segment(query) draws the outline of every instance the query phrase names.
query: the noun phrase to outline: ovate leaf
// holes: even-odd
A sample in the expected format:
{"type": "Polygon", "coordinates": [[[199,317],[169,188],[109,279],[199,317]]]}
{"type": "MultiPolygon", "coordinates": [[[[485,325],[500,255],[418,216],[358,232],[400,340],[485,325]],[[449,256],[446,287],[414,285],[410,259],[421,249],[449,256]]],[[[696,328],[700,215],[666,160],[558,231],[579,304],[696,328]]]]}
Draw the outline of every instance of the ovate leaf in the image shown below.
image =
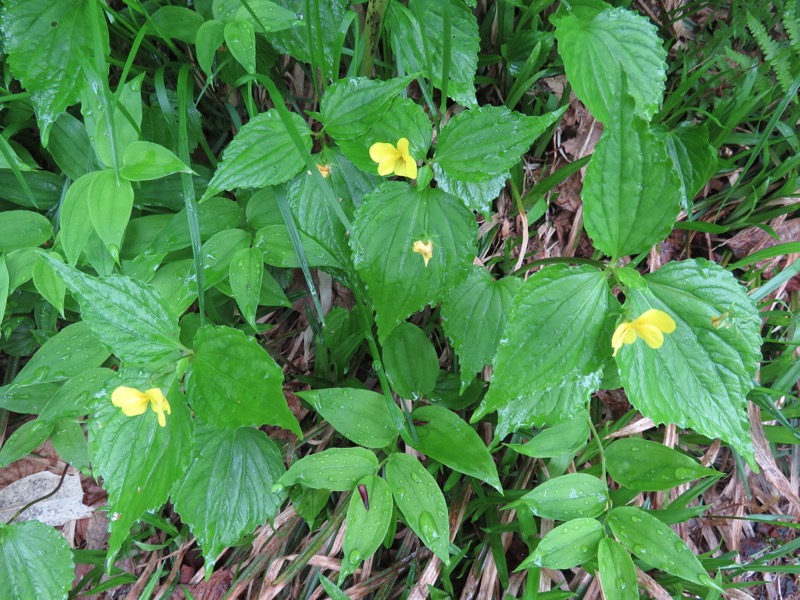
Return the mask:
{"type": "Polygon", "coordinates": [[[356,570],[362,561],[370,557],[378,548],[386,536],[393,516],[394,505],[390,488],[384,479],[374,475],[370,475],[358,481],[355,491],[351,495],[347,513],[343,546],[344,557],[340,581],[356,570]]]}
{"type": "Polygon", "coordinates": [[[93,230],[89,209],[90,191],[95,180],[102,176],[103,171],[95,171],[82,176],[71,184],[66,193],[59,215],[60,228],[58,238],[68,263],[73,266],[76,264],[93,230]]]}
{"type": "Polygon", "coordinates": [[[716,149],[709,144],[708,128],[705,124],[699,125],[684,123],[666,135],[666,140],[668,153],[672,160],[681,181],[681,206],[690,213],[693,199],[699,190],[706,184],[716,171],[718,159],[716,149]]]}
{"type": "Polygon", "coordinates": [[[8,525],[0,522],[0,554],[4,557],[0,564],[0,587],[10,600],[66,600],[74,577],[74,562],[71,549],[62,535],[54,528],[37,521],[27,521],[8,525]]]}
{"type": "Polygon", "coordinates": [[[108,35],[103,10],[99,7],[92,8],[88,0],[7,0],[0,16],[0,24],[4,38],[4,51],[8,56],[9,67],[31,96],[37,114],[43,145],[47,145],[50,128],[60,114],[77,101],[82,80],[81,55],[93,56],[95,44],[99,45],[104,55],[108,54],[108,35]],[[94,27],[100,33],[100,39],[93,40],[94,27]]]}
{"type": "MultiPolygon", "coordinates": [[[[186,165],[173,153],[163,146],[150,142],[138,141],[130,144],[125,150],[123,157],[123,166],[119,174],[130,181],[141,181],[157,179],[176,173],[191,173],[191,169],[186,165]]],[[[178,7],[162,7],[166,8],[180,8],[178,7]]]]}
{"type": "Polygon", "coordinates": [[[532,491],[524,495],[520,500],[528,506],[535,515],[545,518],[563,521],[572,520],[578,518],[591,518],[596,517],[605,512],[609,500],[607,484],[598,477],[582,473],[573,473],[551,479],[539,485],[532,491]]]}
{"type": "Polygon", "coordinates": [[[599,543],[604,536],[603,527],[598,521],[592,518],[577,518],[557,527],[546,534],[533,553],[520,564],[517,571],[537,566],[553,569],[568,569],[584,563],[594,557],[599,543]]]}
{"type": "Polygon", "coordinates": [[[663,346],[655,351],[641,340],[621,348],[616,357],[623,385],[632,404],[644,415],[659,423],[674,423],[682,427],[689,427],[708,437],[719,438],[730,444],[752,464],[754,458],[746,409],[746,396],[753,386],[761,342],[759,314],[753,302],[731,274],[707,260],[696,259],[668,264],[645,278],[646,289],[630,289],[624,309],[631,320],[651,308],[662,310],[672,316],[677,326],[674,332],[666,335],[663,346]]]}
{"type": "Polygon", "coordinates": [[[269,424],[283,427],[303,436],[299,424],[288,407],[282,391],[283,375],[281,369],[255,339],[229,327],[217,327],[208,325],[201,328],[194,337],[195,360],[188,384],[188,397],[198,417],[218,427],[234,427],[269,424]]]}
{"type": "Polygon", "coordinates": [[[435,386],[439,372],[439,363],[437,353],[430,340],[420,328],[408,322],[403,322],[397,325],[383,342],[383,357],[385,371],[394,391],[403,398],[417,399],[422,396],[426,396],[432,392],[435,386]]]}
{"type": "Polygon", "coordinates": [[[616,102],[616,98],[627,91],[635,100],[633,111],[646,121],[650,120],[660,106],[666,78],[666,53],[658,36],[656,27],[646,17],[622,8],[609,8],[600,12],[576,11],[557,20],[556,36],[558,41],[558,50],[564,62],[567,76],[578,97],[598,120],[607,125],[610,117],[609,110],[616,102]]]}
{"type": "Polygon", "coordinates": [[[264,276],[264,262],[262,252],[256,248],[244,248],[235,253],[230,263],[229,280],[234,297],[244,318],[253,328],[257,329],[255,321],[256,312],[259,302],[262,281],[264,276]]]}
{"type": "MultiPolygon", "coordinates": [[[[254,117],[239,131],[223,153],[223,160],[219,165],[202,199],[207,199],[222,191],[237,188],[255,188],[279,184],[290,179],[303,168],[304,160],[279,116],[275,108],[254,117]]],[[[303,118],[293,113],[290,120],[299,134],[307,151],[311,149],[311,133],[303,118]]]]}
{"type": "Polygon", "coordinates": [[[376,309],[379,335],[384,338],[394,326],[413,312],[440,301],[462,280],[473,257],[476,228],[473,215],[455,198],[437,189],[416,189],[403,182],[388,182],[366,198],[364,205],[356,211],[354,227],[358,237],[351,239],[356,267],[368,286],[376,309]],[[426,266],[422,255],[413,251],[415,241],[430,241],[433,245],[433,255],[426,266]]]}
{"type": "Polygon", "coordinates": [[[358,481],[369,475],[374,475],[378,468],[377,458],[373,451],[357,448],[333,448],[311,454],[294,463],[286,473],[281,477],[279,484],[285,487],[290,485],[301,484],[309,488],[339,491],[349,491],[354,489],[358,481]]]}
{"type": "Polygon", "coordinates": [[[197,430],[195,438],[195,454],[186,475],[177,485],[171,496],[176,509],[198,539],[207,565],[213,565],[221,552],[260,525],[273,518],[283,502],[285,494],[271,490],[285,471],[278,447],[266,434],[259,430],[250,428],[222,429],[204,426],[197,430]]]}
{"type": "Polygon", "coordinates": [[[639,596],[636,569],[631,556],[620,543],[611,538],[603,538],[598,547],[598,557],[599,577],[604,597],[608,600],[638,600],[639,596]]]}
{"type": "Polygon", "coordinates": [[[107,169],[92,179],[87,191],[89,213],[93,227],[98,235],[114,258],[118,259],[119,251],[124,233],[129,221],[133,204],[134,194],[131,183],[123,179],[118,180],[115,171],[107,169]]]}
{"type": "Polygon", "coordinates": [[[36,212],[24,210],[11,210],[0,213],[0,252],[6,253],[23,248],[40,246],[50,239],[53,233],[52,226],[46,217],[36,212]]]}
{"type": "Polygon", "coordinates": [[[256,70],[256,56],[255,29],[252,23],[246,20],[236,20],[226,24],[224,28],[224,38],[228,48],[234,58],[245,70],[248,74],[254,74],[256,70]]]}
{"type": "Polygon", "coordinates": [[[586,170],[582,194],[584,202],[585,227],[596,247],[612,258],[643,252],[662,240],[669,234],[680,209],[681,185],[672,160],[669,156],[664,140],[651,131],[647,122],[634,114],[632,100],[628,95],[611,104],[606,128],[586,170]]]}

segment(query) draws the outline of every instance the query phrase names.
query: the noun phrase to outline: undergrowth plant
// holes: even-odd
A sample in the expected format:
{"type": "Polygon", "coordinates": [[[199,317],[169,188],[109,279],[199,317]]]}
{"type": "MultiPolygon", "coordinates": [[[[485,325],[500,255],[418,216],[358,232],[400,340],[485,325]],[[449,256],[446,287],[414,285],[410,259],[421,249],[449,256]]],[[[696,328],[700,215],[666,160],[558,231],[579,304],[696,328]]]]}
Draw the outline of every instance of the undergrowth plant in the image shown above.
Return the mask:
{"type": "MultiPolygon", "coordinates": [[[[634,409],[657,424],[672,424],[721,443],[757,471],[746,406],[761,358],[761,319],[755,299],[727,268],[700,258],[672,261],[647,274],[642,261],[677,227],[707,231],[692,200],[719,169],[718,152],[736,124],[719,104],[693,114],[664,99],[667,69],[665,41],[646,16],[596,0],[554,3],[497,1],[481,23],[473,0],[374,0],[354,6],[344,0],[197,0],[193,3],[81,0],[3,0],[0,165],[0,310],[7,371],[0,407],[27,418],[0,449],[0,467],[22,458],[48,439],[65,462],[99,480],[108,494],[109,533],[103,568],[114,575],[145,520],[166,532],[181,522],[198,539],[207,578],[221,555],[292,503],[311,526],[345,527],[338,582],[321,579],[332,598],[364,561],[407,526],[441,562],[455,566],[469,550],[449,524],[449,497],[454,488],[470,486],[486,507],[517,509],[511,526],[528,544],[528,556],[515,569],[528,572],[527,593],[535,595],[540,570],[583,566],[597,572],[606,598],[638,598],[637,569],[652,571],[669,590],[706,594],[723,591],[722,572],[693,553],[669,525],[703,513],[687,504],[723,474],[700,464],[694,454],[636,437],[615,440],[590,408],[595,392],[622,388],[634,409]],[[544,214],[545,193],[577,167],[524,194],[519,161],[532,148],[541,155],[569,102],[569,88],[601,125],[603,135],[585,166],[582,192],[584,228],[594,248],[592,258],[549,258],[515,268],[516,257],[485,264],[476,259],[488,243],[478,224],[491,221],[500,190],[511,189],[515,209],[532,223],[544,214]],[[295,307],[308,320],[314,356],[313,373],[295,373],[269,331],[295,307]],[[495,60],[504,62],[506,105],[486,102],[476,93],[492,25],[508,40],[495,60]],[[503,485],[521,457],[535,457],[548,467],[524,490],[503,485]],[[663,511],[649,511],[638,493],[668,490],[703,479],[663,511]],[[321,276],[350,292],[352,299],[332,308],[321,292],[321,276]],[[544,75],[566,73],[566,92],[559,96],[535,86],[544,75]],[[288,84],[288,65],[307,80],[311,97],[299,97],[288,84]],[[325,423],[337,433],[324,451],[309,445],[325,423]],[[284,387],[296,376],[302,407],[288,405],[284,387]],[[335,511],[327,505],[332,492],[350,495],[335,511]],[[159,517],[166,503],[180,520],[159,517]],[[539,536],[543,519],[558,524],[539,536]]],[[[73,582],[73,553],[54,529],[33,521],[0,523],[0,586],[17,598],[66,598],[73,582]]],[[[798,89],[796,16],[785,13],[786,47],[753,18],[747,24],[788,96],[798,89]]],[[[717,57],[729,70],[739,55],[731,48],[717,57]]]]}

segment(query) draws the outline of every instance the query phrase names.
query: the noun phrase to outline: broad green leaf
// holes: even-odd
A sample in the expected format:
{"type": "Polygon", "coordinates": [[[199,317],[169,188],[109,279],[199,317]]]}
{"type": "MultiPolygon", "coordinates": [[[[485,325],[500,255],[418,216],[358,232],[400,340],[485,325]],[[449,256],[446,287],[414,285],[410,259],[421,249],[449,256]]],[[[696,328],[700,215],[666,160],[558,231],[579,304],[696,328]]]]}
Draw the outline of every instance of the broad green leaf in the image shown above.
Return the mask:
{"type": "Polygon", "coordinates": [[[561,525],[547,533],[531,555],[522,562],[516,570],[518,571],[536,566],[554,569],[568,569],[582,564],[594,558],[596,554],[598,545],[604,536],[603,525],[593,518],[577,518],[561,525]]]}
{"type": "Polygon", "coordinates": [[[610,115],[605,129],[586,170],[582,194],[584,204],[585,226],[596,247],[612,258],[643,252],[666,237],[671,230],[680,209],[681,184],[664,140],[651,131],[647,122],[633,113],[631,97],[625,96],[609,107],[610,115]]]}
{"type": "Polygon", "coordinates": [[[0,211],[0,252],[5,253],[24,248],[40,246],[52,238],[53,232],[52,226],[49,220],[41,214],[31,211],[21,210],[0,211]]]}
{"type": "Polygon", "coordinates": [[[157,367],[177,360],[182,346],[179,341],[179,330],[177,318],[153,289],[144,284],[124,276],[116,275],[98,278],[92,277],[48,257],[49,264],[64,280],[69,288],[76,294],[81,307],[81,315],[98,338],[122,360],[147,367],[153,370],[157,367]]]}
{"type": "Polygon", "coordinates": [[[50,129],[60,114],[77,101],[82,80],[81,55],[93,56],[95,46],[100,48],[105,57],[109,51],[108,34],[103,10],[98,7],[92,8],[87,0],[5,0],[0,18],[0,25],[4,38],[3,43],[10,70],[30,94],[36,112],[43,145],[47,146],[50,129]],[[101,37],[94,40],[93,31],[97,31],[101,37]]]}
{"type": "Polygon", "coordinates": [[[515,444],[506,445],[522,455],[540,458],[550,458],[574,454],[586,445],[590,430],[588,412],[582,411],[573,417],[549,428],[536,435],[532,440],[523,445],[515,444]]]}
{"type": "MultiPolygon", "coordinates": [[[[41,260],[33,267],[32,278],[35,286],[37,290],[42,296],[46,300],[57,309],[60,315],[64,318],[64,302],[66,290],[66,286],[62,278],[57,275],[46,261],[41,260]]],[[[64,261],[57,253],[50,253],[57,260],[64,261]]],[[[2,319],[3,310],[0,310],[0,319],[2,319]]]]}
{"type": "Polygon", "coordinates": [[[723,475],[717,471],[703,467],[690,457],[658,443],[642,439],[625,438],[614,441],[606,450],[606,465],[609,473],[616,482],[630,489],[638,491],[658,491],[670,489],[684,483],[707,476],[723,475]]]}
{"type": "Polygon", "coordinates": [[[317,489],[301,486],[293,486],[289,494],[291,505],[306,523],[311,530],[315,530],[319,525],[322,517],[319,515],[325,507],[331,495],[330,490],[324,489],[317,489]]]}
{"type": "MultiPolygon", "coordinates": [[[[322,121],[328,134],[338,141],[353,140],[364,135],[381,120],[395,100],[405,89],[411,81],[412,77],[397,78],[384,81],[360,77],[343,79],[330,86],[323,97],[320,107],[322,121]]],[[[397,140],[384,140],[395,144],[397,140]]]]}
{"type": "Polygon", "coordinates": [[[610,313],[617,302],[609,291],[604,272],[589,266],[576,266],[552,265],[532,275],[516,295],[494,362],[494,371],[490,388],[483,402],[472,418],[473,422],[516,399],[527,398],[558,388],[570,382],[579,382],[599,370],[603,360],[610,352],[610,313]]]}
{"type": "Polygon", "coordinates": [[[255,32],[254,26],[250,21],[244,20],[236,20],[226,24],[224,28],[224,38],[228,49],[233,57],[245,70],[248,74],[255,74],[256,70],[256,55],[255,32]]]}
{"type": "Polygon", "coordinates": [[[691,213],[692,202],[694,197],[716,172],[718,159],[716,149],[709,144],[708,128],[706,124],[699,125],[684,123],[667,134],[666,139],[668,153],[671,158],[681,180],[681,207],[691,213]]]}
{"type": "Polygon", "coordinates": [[[110,513],[110,530],[109,547],[106,562],[110,566],[132,526],[146,511],[159,508],[166,501],[175,481],[181,478],[191,458],[193,443],[193,421],[183,396],[175,384],[166,395],[172,412],[166,416],[166,427],[159,426],[156,413],[149,408],[143,415],[128,417],[108,400],[96,413],[89,423],[89,444],[93,465],[97,474],[103,478],[103,485],[108,494],[110,513]]]}
{"type": "Polygon", "coordinates": [[[5,314],[10,287],[10,280],[9,273],[6,262],[6,258],[4,255],[0,255],[0,324],[2,324],[5,314]]]}
{"type": "Polygon", "coordinates": [[[369,130],[354,139],[347,139],[337,140],[342,153],[356,166],[367,173],[377,174],[378,164],[371,159],[369,153],[370,148],[375,142],[390,143],[396,146],[400,138],[407,138],[409,142],[409,152],[415,160],[425,159],[432,140],[432,128],[430,120],[420,105],[408,98],[399,98],[394,99],[381,118],[371,126],[369,130]]]}
{"type": "Polygon", "coordinates": [[[131,182],[122,179],[118,180],[114,170],[106,169],[92,179],[87,191],[88,199],[88,206],[91,222],[96,232],[114,258],[118,259],[123,236],[129,221],[133,204],[134,194],[131,182]]]}
{"type": "Polygon", "coordinates": [[[632,111],[648,122],[660,106],[666,78],[666,53],[658,36],[656,27],[645,17],[623,8],[609,8],[599,12],[577,11],[557,19],[556,35],[558,42],[558,50],[563,60],[567,76],[577,96],[597,119],[607,125],[611,116],[609,111],[620,95],[629,94],[636,100],[632,111]]]}
{"type": "Polygon", "coordinates": [[[393,453],[385,464],[385,477],[397,505],[403,516],[406,523],[429,549],[444,562],[449,558],[450,529],[446,502],[437,482],[415,457],[401,453],[393,453]]]}
{"type": "Polygon", "coordinates": [[[174,6],[162,6],[150,16],[148,33],[161,37],[175,39],[191,44],[195,43],[198,29],[204,22],[203,17],[197,12],[186,7],[174,6]]]}
{"type": "Polygon", "coordinates": [[[590,518],[597,517],[605,511],[609,502],[608,488],[604,481],[595,476],[578,473],[561,476],[548,480],[520,498],[520,502],[525,503],[536,516],[562,521],[567,521],[579,518],[590,518]]]}
{"type": "Polygon", "coordinates": [[[55,392],[40,413],[40,419],[53,422],[63,419],[82,417],[94,411],[95,405],[99,402],[106,402],[118,384],[117,373],[108,368],[95,367],[84,370],[67,381],[55,392]]]}
{"type": "Polygon", "coordinates": [[[537,117],[524,115],[504,108],[488,105],[465,111],[453,117],[439,135],[434,160],[445,175],[466,182],[488,182],[504,174],[520,160],[521,156],[539,136],[559,118],[563,109],[537,117]]]}
{"type": "Polygon", "coordinates": [[[445,90],[445,62],[447,62],[446,87],[448,97],[462,105],[471,107],[476,105],[474,79],[478,64],[478,52],[480,48],[480,41],[477,21],[470,10],[457,0],[413,0],[407,9],[398,2],[390,2],[386,14],[386,26],[390,33],[394,53],[407,72],[421,71],[439,90],[445,90]],[[445,18],[450,22],[450,39],[445,46],[444,28],[445,18]],[[445,57],[445,48],[449,49],[449,57],[445,57]]]}
{"type": "MultiPolygon", "coordinates": [[[[93,150],[84,123],[66,111],[58,118],[50,132],[50,137],[47,149],[58,167],[72,180],[77,180],[87,173],[101,169],[93,150]]],[[[63,215],[64,205],[62,204],[61,210],[63,215]]]]}
{"type": "Polygon", "coordinates": [[[130,144],[125,150],[123,157],[123,165],[120,171],[122,177],[130,181],[141,181],[158,179],[176,173],[191,173],[191,169],[186,165],[173,153],[163,146],[148,141],[137,141],[130,144]]]}
{"type": "Polygon", "coordinates": [[[462,387],[466,386],[484,365],[491,364],[504,330],[514,297],[523,283],[520,278],[506,277],[495,281],[485,268],[473,267],[466,280],[446,297],[442,304],[442,325],[446,334],[452,341],[460,362],[462,387]]]}
{"type": "Polygon", "coordinates": [[[23,414],[35,414],[41,412],[54,395],[59,391],[59,384],[49,383],[36,383],[28,385],[17,385],[13,383],[0,388],[0,408],[23,414]]]}
{"type": "Polygon", "coordinates": [[[255,321],[256,311],[258,306],[264,272],[263,252],[256,248],[245,248],[236,252],[232,258],[229,268],[229,279],[234,298],[244,318],[253,328],[258,329],[255,321]]]}
{"type": "Polygon", "coordinates": [[[12,434],[5,440],[3,445],[0,449],[0,468],[3,468],[12,463],[25,457],[36,448],[47,440],[53,428],[53,424],[39,419],[26,422],[22,425],[12,434]]]}
{"type": "Polygon", "coordinates": [[[56,529],[37,521],[26,521],[8,525],[0,522],[0,554],[4,557],[0,564],[0,587],[10,600],[66,600],[72,585],[75,567],[72,552],[66,540],[56,529]]]}
{"type": "Polygon", "coordinates": [[[603,538],[598,547],[598,572],[603,595],[608,600],[639,600],[637,576],[635,566],[630,555],[619,542],[611,538],[603,538]]]}
{"type": "Polygon", "coordinates": [[[447,175],[442,169],[439,163],[433,163],[434,177],[439,188],[459,198],[469,210],[481,213],[485,218],[490,219],[492,210],[492,202],[497,199],[510,177],[510,173],[504,173],[486,181],[478,182],[466,182],[447,175]]]}
{"type": "Polygon", "coordinates": [[[187,310],[197,297],[196,280],[193,258],[168,263],[160,267],[147,284],[160,296],[176,315],[181,314],[187,310]]]}
{"type": "Polygon", "coordinates": [[[368,390],[345,388],[330,388],[326,389],[297,392],[298,396],[310,403],[319,414],[339,433],[354,443],[367,448],[385,448],[394,442],[403,425],[402,414],[396,404],[389,404],[385,396],[368,390]]]}
{"type": "Polygon", "coordinates": [[[197,29],[195,44],[198,65],[199,65],[207,77],[211,78],[213,71],[213,62],[216,52],[222,44],[224,40],[224,24],[217,20],[208,20],[197,29]]]}
{"type": "Polygon", "coordinates": [[[103,171],[95,171],[82,176],[70,185],[65,195],[63,203],[59,212],[59,227],[58,239],[69,265],[75,266],[93,230],[90,214],[90,194],[94,181],[102,176],[103,171]]]}
{"type": "Polygon", "coordinates": [[[202,547],[206,565],[210,568],[225,548],[234,544],[257,527],[275,516],[286,495],[272,491],[273,486],[285,471],[278,447],[266,434],[257,429],[243,428],[222,430],[207,426],[197,428],[195,435],[195,451],[191,466],[172,492],[172,500],[183,521],[188,524],[202,547]]]}
{"type": "MultiPolygon", "coordinates": [[[[279,184],[292,178],[304,167],[304,160],[280,118],[275,108],[254,117],[239,131],[224,151],[222,161],[219,165],[203,197],[204,201],[222,191],[237,188],[255,188],[279,184]]],[[[307,151],[311,149],[311,132],[303,119],[298,115],[292,114],[292,124],[299,134],[307,151]]]]}
{"type": "Polygon", "coordinates": [[[390,488],[384,479],[374,475],[370,475],[358,481],[356,488],[351,495],[346,518],[345,533],[343,543],[343,560],[340,581],[356,570],[362,561],[373,555],[385,538],[391,523],[394,505],[390,488]]]}
{"type": "Polygon", "coordinates": [[[254,338],[232,328],[207,325],[200,329],[194,339],[195,358],[188,384],[188,396],[196,416],[217,427],[234,427],[269,424],[283,427],[302,437],[302,432],[296,419],[289,409],[282,392],[283,374],[279,366],[254,338]]]}
{"type": "Polygon", "coordinates": [[[294,463],[280,479],[279,484],[284,487],[299,484],[311,488],[338,491],[349,491],[354,490],[358,482],[365,477],[375,474],[378,468],[378,461],[373,451],[360,448],[333,448],[310,454],[294,463]]]}
{"type": "Polygon", "coordinates": [[[437,189],[416,189],[403,182],[387,182],[366,198],[363,206],[356,211],[354,229],[358,237],[350,239],[354,254],[354,264],[369,288],[376,312],[379,336],[383,339],[400,322],[414,312],[444,299],[462,280],[473,258],[476,227],[473,215],[455,198],[437,189]],[[433,255],[426,267],[422,255],[413,251],[414,242],[427,240],[433,243],[433,255]]]}
{"type": "Polygon", "coordinates": [[[394,391],[403,398],[417,399],[423,396],[427,396],[435,387],[439,372],[439,361],[434,347],[430,340],[420,328],[408,322],[402,322],[396,326],[383,342],[383,352],[382,357],[385,371],[394,391]]]}
{"type": "MultiPolygon", "coordinates": [[[[243,222],[244,214],[238,204],[229,200],[220,198],[213,198],[198,205],[198,218],[200,225],[201,240],[205,241],[224,231],[238,227],[243,222]]],[[[191,243],[187,214],[184,208],[174,215],[169,223],[159,232],[150,249],[154,253],[165,253],[190,247],[191,243]]],[[[213,257],[206,255],[203,260],[213,260],[213,257]]]]}
{"type": "Polygon", "coordinates": [[[696,259],[670,263],[645,278],[647,289],[629,289],[624,310],[631,320],[652,307],[672,315],[677,325],[675,332],[665,335],[664,345],[655,351],[641,340],[621,348],[616,357],[623,385],[631,402],[642,414],[658,423],[674,423],[681,427],[689,427],[706,436],[728,442],[753,465],[754,457],[747,416],[746,397],[753,386],[761,342],[759,314],[752,300],[729,272],[706,260],[696,259]]]}
{"type": "Polygon", "coordinates": [[[68,419],[64,419],[54,423],[50,439],[54,449],[60,458],[78,470],[89,472],[91,462],[85,430],[81,423],[68,419]]]}
{"type": "Polygon", "coordinates": [[[420,452],[454,470],[484,481],[502,493],[502,489],[494,461],[486,446],[476,431],[455,413],[443,407],[432,405],[416,408],[412,414],[417,435],[416,441],[407,434],[403,435],[406,442],[420,452]]]}
{"type": "MultiPolygon", "coordinates": [[[[254,246],[262,252],[264,262],[269,265],[282,268],[299,268],[301,264],[285,224],[282,220],[262,228],[257,231],[255,235],[254,246]]],[[[309,267],[325,267],[342,268],[341,264],[331,255],[329,251],[306,234],[300,230],[300,237],[306,260],[309,267]]]]}
{"type": "Polygon", "coordinates": [[[698,559],[675,532],[668,526],[652,515],[638,508],[625,506],[612,509],[608,514],[607,523],[614,534],[625,548],[644,562],[667,573],[695,583],[722,591],[708,575],[698,559]]]}
{"type": "Polygon", "coordinates": [[[13,385],[26,385],[37,383],[62,381],[78,375],[84,371],[101,365],[109,357],[109,352],[99,341],[89,324],[85,322],[78,322],[67,326],[45,342],[17,375],[13,385]]]}
{"type": "Polygon", "coordinates": [[[6,200],[14,204],[27,208],[34,208],[38,210],[48,210],[54,207],[59,203],[64,183],[64,178],[49,171],[29,171],[19,173],[25,181],[34,197],[30,197],[19,183],[14,173],[9,170],[0,170],[0,199],[6,200]]]}
{"type": "MultiPolygon", "coordinates": [[[[305,24],[295,11],[288,10],[275,3],[268,0],[250,0],[247,6],[240,6],[234,15],[237,20],[250,20],[255,27],[255,32],[263,35],[271,32],[280,31],[305,24]]],[[[233,5],[239,5],[241,0],[233,0],[233,5]]]]}
{"type": "Polygon", "coordinates": [[[237,252],[249,246],[251,240],[249,234],[241,229],[226,229],[215,234],[203,244],[202,251],[204,258],[204,281],[206,288],[216,285],[227,277],[230,271],[230,263],[237,252]]]}

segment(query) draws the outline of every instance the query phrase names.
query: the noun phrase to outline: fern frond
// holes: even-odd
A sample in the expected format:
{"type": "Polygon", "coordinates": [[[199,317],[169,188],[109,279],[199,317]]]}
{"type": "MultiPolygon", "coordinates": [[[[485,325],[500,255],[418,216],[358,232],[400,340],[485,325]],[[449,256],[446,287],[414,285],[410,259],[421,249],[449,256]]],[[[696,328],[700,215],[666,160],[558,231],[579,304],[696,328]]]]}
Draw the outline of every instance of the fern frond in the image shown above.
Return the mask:
{"type": "Polygon", "coordinates": [[[775,73],[781,87],[786,91],[791,85],[792,80],[791,67],[791,53],[787,47],[783,47],[771,37],[761,22],[748,13],[747,18],[748,28],[764,54],[767,62],[775,73]]]}

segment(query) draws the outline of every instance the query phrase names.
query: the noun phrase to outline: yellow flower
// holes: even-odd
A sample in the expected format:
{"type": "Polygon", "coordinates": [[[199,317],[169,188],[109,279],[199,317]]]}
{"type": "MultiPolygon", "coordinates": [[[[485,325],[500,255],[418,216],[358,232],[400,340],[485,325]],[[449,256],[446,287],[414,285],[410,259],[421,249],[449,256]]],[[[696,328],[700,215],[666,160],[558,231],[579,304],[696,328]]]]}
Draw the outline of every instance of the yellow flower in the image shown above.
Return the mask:
{"type": "Polygon", "coordinates": [[[396,147],[389,143],[376,143],[371,146],[369,151],[370,157],[374,162],[378,163],[378,171],[379,175],[384,176],[394,173],[399,176],[407,177],[414,180],[417,176],[417,165],[416,160],[409,154],[409,140],[406,138],[400,138],[396,147]]]}
{"type": "Polygon", "coordinates": [[[676,328],[676,322],[666,313],[656,309],[649,309],[636,319],[630,322],[623,322],[616,329],[612,337],[613,357],[623,345],[633,344],[639,336],[653,349],[658,349],[663,345],[664,339],[663,333],[673,333],[676,328]]]}
{"type": "Polygon", "coordinates": [[[323,178],[326,178],[330,176],[331,170],[331,166],[327,164],[317,164],[317,168],[323,178]]]}
{"type": "Polygon", "coordinates": [[[137,416],[143,414],[149,405],[152,410],[158,415],[158,422],[161,427],[166,427],[166,418],[164,413],[171,414],[170,406],[162,391],[158,388],[154,388],[148,389],[145,393],[133,388],[121,386],[116,388],[112,394],[112,402],[115,406],[119,407],[126,416],[137,416]]]}
{"type": "Polygon", "coordinates": [[[414,243],[412,248],[413,252],[421,254],[426,268],[429,262],[432,257],[433,253],[433,246],[432,241],[429,240],[425,242],[421,240],[414,241],[414,243]]]}

